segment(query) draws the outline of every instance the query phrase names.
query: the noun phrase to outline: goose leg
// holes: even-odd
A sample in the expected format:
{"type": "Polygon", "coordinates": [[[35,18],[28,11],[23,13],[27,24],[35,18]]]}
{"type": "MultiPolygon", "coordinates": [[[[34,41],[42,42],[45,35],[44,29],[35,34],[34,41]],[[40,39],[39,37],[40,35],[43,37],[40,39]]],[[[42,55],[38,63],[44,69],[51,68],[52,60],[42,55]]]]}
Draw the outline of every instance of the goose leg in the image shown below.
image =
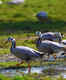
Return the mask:
{"type": "Polygon", "coordinates": [[[56,61],[56,59],[57,57],[55,53],[53,56],[56,61]]]}
{"type": "Polygon", "coordinates": [[[57,57],[55,54],[54,58],[56,59],[57,57]]]}
{"type": "Polygon", "coordinates": [[[31,66],[32,65],[28,64],[28,73],[32,72],[31,71],[31,66]]]}

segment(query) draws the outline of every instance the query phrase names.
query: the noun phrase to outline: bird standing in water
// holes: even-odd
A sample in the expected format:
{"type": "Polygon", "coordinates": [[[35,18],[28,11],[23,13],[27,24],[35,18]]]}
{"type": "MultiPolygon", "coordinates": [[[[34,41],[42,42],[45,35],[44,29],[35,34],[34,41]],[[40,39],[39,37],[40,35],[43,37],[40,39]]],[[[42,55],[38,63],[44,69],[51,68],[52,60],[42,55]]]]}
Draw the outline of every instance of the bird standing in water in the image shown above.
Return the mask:
{"type": "MultiPolygon", "coordinates": [[[[63,53],[60,54],[60,52],[64,51],[62,52],[66,53],[66,45],[65,45],[61,43],[56,42],[47,40],[42,41],[41,37],[40,39],[39,37],[36,42],[36,46],[38,50],[39,51],[44,53],[44,54],[49,56],[51,54],[55,53],[56,55],[61,55],[63,53]]],[[[55,57],[56,57],[56,56],[55,55],[55,57]]]]}
{"type": "MultiPolygon", "coordinates": [[[[25,60],[28,64],[28,72],[32,71],[31,70],[31,67],[29,63],[29,61],[33,60],[34,61],[36,59],[40,59],[42,57],[42,53],[41,55],[40,52],[28,47],[22,46],[16,46],[16,40],[14,38],[10,37],[9,37],[7,41],[7,42],[11,42],[12,44],[10,50],[13,55],[14,53],[14,55],[22,60],[25,60]]],[[[24,62],[19,63],[22,64],[24,62]]],[[[17,65],[19,65],[18,63],[17,65]]]]}

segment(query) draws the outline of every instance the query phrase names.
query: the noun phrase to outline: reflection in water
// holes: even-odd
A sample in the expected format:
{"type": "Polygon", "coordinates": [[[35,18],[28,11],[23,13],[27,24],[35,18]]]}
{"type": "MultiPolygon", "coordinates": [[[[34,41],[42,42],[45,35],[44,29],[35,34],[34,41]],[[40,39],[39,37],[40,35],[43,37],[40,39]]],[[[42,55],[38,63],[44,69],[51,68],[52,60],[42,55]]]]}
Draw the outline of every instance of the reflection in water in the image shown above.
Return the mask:
{"type": "MultiPolygon", "coordinates": [[[[45,74],[47,75],[54,76],[58,76],[59,74],[63,76],[65,79],[66,77],[66,67],[61,67],[57,66],[53,67],[54,66],[49,67],[46,66],[42,67],[32,67],[31,69],[31,73],[45,74]]],[[[28,68],[22,68],[18,69],[5,69],[4,71],[4,69],[0,71],[0,73],[5,75],[6,76],[13,77],[11,76],[19,75],[23,75],[28,73],[28,68]]]]}
{"type": "MultiPolygon", "coordinates": [[[[22,75],[23,73],[26,74],[28,73],[28,68],[21,68],[19,69],[11,69],[1,70],[0,73],[1,73],[7,76],[13,76],[18,75],[22,75]]],[[[32,67],[31,69],[31,73],[42,73],[42,70],[46,69],[46,67],[32,67]]]]}

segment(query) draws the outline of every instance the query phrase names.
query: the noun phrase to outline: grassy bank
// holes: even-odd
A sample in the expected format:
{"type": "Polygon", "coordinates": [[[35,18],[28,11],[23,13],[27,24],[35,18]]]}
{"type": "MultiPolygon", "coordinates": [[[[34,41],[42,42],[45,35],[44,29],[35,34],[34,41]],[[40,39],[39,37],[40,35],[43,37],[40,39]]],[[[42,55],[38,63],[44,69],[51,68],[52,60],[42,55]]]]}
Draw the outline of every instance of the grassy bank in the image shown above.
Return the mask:
{"type": "Polygon", "coordinates": [[[52,77],[39,74],[41,75],[39,75],[36,73],[32,74],[31,74],[20,76],[16,76],[11,78],[3,76],[4,75],[0,75],[0,79],[3,80],[66,80],[66,79],[61,76],[57,77],[52,77]]]}

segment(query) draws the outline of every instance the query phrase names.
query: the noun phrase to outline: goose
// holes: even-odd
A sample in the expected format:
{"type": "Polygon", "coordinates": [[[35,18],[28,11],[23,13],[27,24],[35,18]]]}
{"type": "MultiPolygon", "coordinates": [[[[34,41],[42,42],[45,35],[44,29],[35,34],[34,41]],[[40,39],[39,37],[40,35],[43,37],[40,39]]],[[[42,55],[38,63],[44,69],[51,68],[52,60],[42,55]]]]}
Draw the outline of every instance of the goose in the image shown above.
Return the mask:
{"type": "Polygon", "coordinates": [[[51,54],[55,53],[57,55],[62,55],[62,53],[60,52],[62,52],[66,53],[66,45],[65,45],[61,43],[56,42],[47,40],[42,41],[41,38],[38,38],[36,41],[36,46],[38,50],[39,51],[44,53],[44,54],[49,56],[51,54]]]}
{"type": "Polygon", "coordinates": [[[56,41],[61,42],[63,37],[65,36],[61,33],[59,32],[48,32],[42,33],[38,31],[37,30],[36,35],[43,40],[45,40],[56,41]]]}
{"type": "MultiPolygon", "coordinates": [[[[12,54],[21,59],[21,60],[25,60],[28,64],[28,72],[30,72],[31,68],[30,64],[29,63],[30,60],[34,60],[33,61],[36,59],[40,59],[42,56],[42,54],[38,51],[28,47],[24,46],[16,46],[16,40],[12,37],[8,37],[8,38],[6,42],[6,43],[9,42],[13,43],[11,45],[11,46],[10,50],[12,54]]],[[[24,62],[19,63],[22,64],[24,62]]],[[[18,63],[17,65],[19,65],[18,63]]]]}

